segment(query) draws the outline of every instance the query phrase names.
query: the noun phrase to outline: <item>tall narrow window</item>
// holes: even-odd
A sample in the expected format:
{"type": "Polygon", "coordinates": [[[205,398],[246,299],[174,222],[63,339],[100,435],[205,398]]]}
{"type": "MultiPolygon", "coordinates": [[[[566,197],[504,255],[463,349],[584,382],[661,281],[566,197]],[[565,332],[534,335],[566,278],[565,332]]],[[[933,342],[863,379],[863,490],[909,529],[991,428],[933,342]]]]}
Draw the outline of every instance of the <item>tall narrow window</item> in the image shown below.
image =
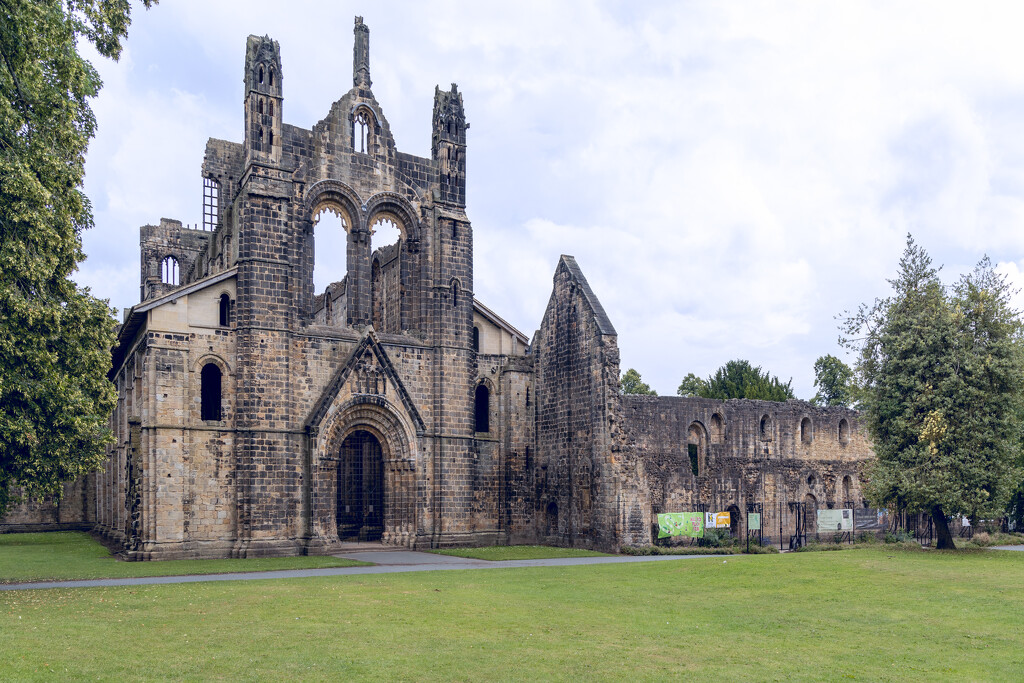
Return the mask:
{"type": "Polygon", "coordinates": [[[453,279],[450,285],[452,304],[453,307],[458,305],[459,293],[460,288],[458,279],[453,279]]]}
{"type": "Polygon", "coordinates": [[[353,123],[353,148],[356,152],[365,154],[369,153],[369,121],[365,111],[359,111],[353,123]]]}
{"type": "Polygon", "coordinates": [[[263,100],[259,99],[257,103],[257,113],[262,115],[264,112],[264,107],[263,100]]]}
{"type": "Polygon", "coordinates": [[[474,326],[473,330],[472,341],[472,347],[474,351],[479,352],[480,350],[480,332],[479,328],[474,326]]]}
{"type": "Polygon", "coordinates": [[[810,444],[813,439],[813,427],[810,419],[806,417],[802,419],[800,426],[800,432],[801,442],[804,444],[810,444]]]}
{"type": "Polygon", "coordinates": [[[268,115],[272,117],[274,114],[274,101],[272,100],[268,100],[268,115]]]}
{"type": "Polygon", "coordinates": [[[217,421],[222,420],[221,405],[222,389],[221,385],[222,375],[220,368],[215,363],[208,363],[201,369],[201,419],[217,421]]]}
{"type": "Polygon", "coordinates": [[[273,145],[273,134],[272,130],[268,130],[268,147],[272,147],[273,145]]]}
{"type": "Polygon", "coordinates": [[[489,390],[485,384],[481,384],[477,386],[475,394],[475,432],[490,432],[489,419],[489,390]]]}
{"type": "Polygon", "coordinates": [[[219,205],[219,197],[220,185],[218,181],[210,178],[204,178],[203,197],[203,226],[204,230],[211,231],[215,229],[218,223],[219,205]]]}
{"type": "Polygon", "coordinates": [[[264,69],[262,65],[259,67],[258,74],[258,81],[261,85],[264,81],[264,69]]]}
{"type": "Polygon", "coordinates": [[[177,286],[179,283],[178,261],[174,258],[169,256],[163,259],[161,269],[161,281],[165,284],[177,286]]]}
{"type": "Polygon", "coordinates": [[[225,293],[220,296],[219,303],[219,325],[225,327],[229,326],[230,318],[230,298],[228,294],[225,293]]]}
{"type": "Polygon", "coordinates": [[[269,85],[272,86],[274,85],[274,72],[272,68],[269,71],[269,85]]]}

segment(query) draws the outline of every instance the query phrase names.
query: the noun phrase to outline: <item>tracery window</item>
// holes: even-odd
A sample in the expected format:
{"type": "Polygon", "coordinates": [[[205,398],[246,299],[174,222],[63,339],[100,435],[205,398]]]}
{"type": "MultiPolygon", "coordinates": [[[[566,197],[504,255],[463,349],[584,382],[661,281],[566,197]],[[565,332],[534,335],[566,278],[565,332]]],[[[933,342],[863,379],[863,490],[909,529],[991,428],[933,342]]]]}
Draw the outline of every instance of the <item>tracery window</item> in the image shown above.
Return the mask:
{"type": "Polygon", "coordinates": [[[179,271],[178,262],[174,257],[168,256],[163,259],[161,267],[161,281],[165,284],[177,286],[179,283],[179,271]]]}
{"type": "Polygon", "coordinates": [[[356,115],[353,124],[353,148],[356,153],[369,154],[369,121],[366,111],[360,110],[356,115]]]}

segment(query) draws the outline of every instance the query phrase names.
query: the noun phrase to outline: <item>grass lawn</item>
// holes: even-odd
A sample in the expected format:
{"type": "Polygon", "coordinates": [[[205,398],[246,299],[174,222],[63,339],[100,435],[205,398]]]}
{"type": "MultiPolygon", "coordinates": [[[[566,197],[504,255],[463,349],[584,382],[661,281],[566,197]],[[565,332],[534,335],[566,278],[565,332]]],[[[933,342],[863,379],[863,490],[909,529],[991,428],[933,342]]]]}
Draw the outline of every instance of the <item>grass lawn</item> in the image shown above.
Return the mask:
{"type": "Polygon", "coordinates": [[[907,680],[1018,680],[1024,667],[1024,553],[981,551],[954,554],[879,547],[845,552],[716,557],[635,564],[478,570],[85,589],[55,589],[0,593],[0,673],[8,680],[60,677],[115,679],[524,680],[907,680]]]}
{"type": "Polygon", "coordinates": [[[555,558],[592,557],[608,557],[608,554],[582,549],[566,548],[532,545],[520,545],[516,546],[498,546],[478,548],[467,548],[435,550],[429,551],[437,554],[492,561],[546,559],[555,558]]]}
{"type": "Polygon", "coordinates": [[[46,533],[0,534],[0,583],[25,582],[29,581],[137,577],[221,573],[329,567],[360,566],[368,563],[330,557],[309,556],[305,557],[208,560],[177,560],[146,562],[122,562],[113,557],[107,549],[84,532],[51,532],[46,533]]]}

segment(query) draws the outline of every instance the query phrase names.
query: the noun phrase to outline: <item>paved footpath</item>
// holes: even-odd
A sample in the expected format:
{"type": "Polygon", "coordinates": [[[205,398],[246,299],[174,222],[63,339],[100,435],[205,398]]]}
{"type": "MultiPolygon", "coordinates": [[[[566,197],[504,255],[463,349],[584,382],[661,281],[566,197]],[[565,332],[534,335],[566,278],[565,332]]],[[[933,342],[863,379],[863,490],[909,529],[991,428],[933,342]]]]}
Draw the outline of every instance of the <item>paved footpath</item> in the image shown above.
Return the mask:
{"type": "Polygon", "coordinates": [[[0,591],[38,589],[104,587],[248,580],[288,579],[314,577],[383,574],[394,573],[448,570],[515,568],[653,562],[703,558],[727,560],[738,556],[704,555],[618,556],[496,561],[485,561],[423,552],[395,550],[391,551],[365,551],[339,554],[335,557],[376,563],[372,566],[327,568],[215,574],[41,582],[10,584],[0,584],[0,591]]]}
{"type": "Polygon", "coordinates": [[[1008,545],[1004,546],[997,546],[991,548],[994,550],[999,550],[1020,551],[1024,551],[1024,545],[1008,545]]]}

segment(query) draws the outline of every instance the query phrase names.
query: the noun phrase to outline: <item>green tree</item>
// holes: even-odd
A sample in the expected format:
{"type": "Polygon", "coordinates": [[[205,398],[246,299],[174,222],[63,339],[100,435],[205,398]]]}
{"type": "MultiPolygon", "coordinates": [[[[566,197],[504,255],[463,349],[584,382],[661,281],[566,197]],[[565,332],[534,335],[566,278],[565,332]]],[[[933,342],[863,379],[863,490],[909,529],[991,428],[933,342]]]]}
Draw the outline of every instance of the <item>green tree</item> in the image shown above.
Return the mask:
{"type": "Polygon", "coordinates": [[[938,548],[955,548],[946,515],[965,514],[975,518],[1001,513],[1020,475],[1016,467],[1021,447],[1022,399],[1024,395],[1024,359],[1021,321],[1009,303],[1010,291],[1004,279],[994,272],[987,257],[948,294],[927,254],[909,235],[897,278],[890,281],[892,295],[866,306],[844,322],[846,344],[859,352],[856,370],[860,380],[865,421],[872,438],[877,460],[868,469],[867,494],[876,504],[929,513],[935,524],[938,548]]]}
{"type": "Polygon", "coordinates": [[[830,406],[853,407],[857,402],[857,388],[854,382],[854,372],[847,364],[837,357],[830,355],[826,355],[818,358],[814,364],[815,382],[818,392],[810,402],[819,406],[830,406]]]}
{"type": "Polygon", "coordinates": [[[784,401],[795,397],[791,387],[792,380],[784,384],[776,377],[758,367],[754,367],[747,360],[731,360],[721,367],[705,381],[690,373],[686,376],[677,391],[682,396],[695,396],[724,400],[736,398],[775,401],[784,401]]]}
{"type": "Polygon", "coordinates": [[[642,381],[640,373],[633,368],[629,368],[622,376],[620,382],[620,390],[622,394],[626,394],[649,395],[656,396],[657,392],[651,388],[648,384],[642,381]]]}
{"type": "Polygon", "coordinates": [[[703,397],[708,391],[707,381],[699,377],[693,373],[689,373],[684,377],[677,390],[677,395],[685,397],[703,397]]]}
{"type": "Polygon", "coordinates": [[[8,507],[17,486],[30,496],[60,495],[61,485],[99,466],[110,435],[107,423],[117,395],[106,377],[116,324],[107,302],[96,299],[70,279],[83,255],[79,233],[92,225],[90,204],[82,191],[86,148],[96,126],[88,100],[96,95],[101,84],[95,69],[77,53],[78,39],[90,40],[102,56],[117,59],[131,18],[128,0],[0,0],[0,287],[0,515],[8,507]]]}

